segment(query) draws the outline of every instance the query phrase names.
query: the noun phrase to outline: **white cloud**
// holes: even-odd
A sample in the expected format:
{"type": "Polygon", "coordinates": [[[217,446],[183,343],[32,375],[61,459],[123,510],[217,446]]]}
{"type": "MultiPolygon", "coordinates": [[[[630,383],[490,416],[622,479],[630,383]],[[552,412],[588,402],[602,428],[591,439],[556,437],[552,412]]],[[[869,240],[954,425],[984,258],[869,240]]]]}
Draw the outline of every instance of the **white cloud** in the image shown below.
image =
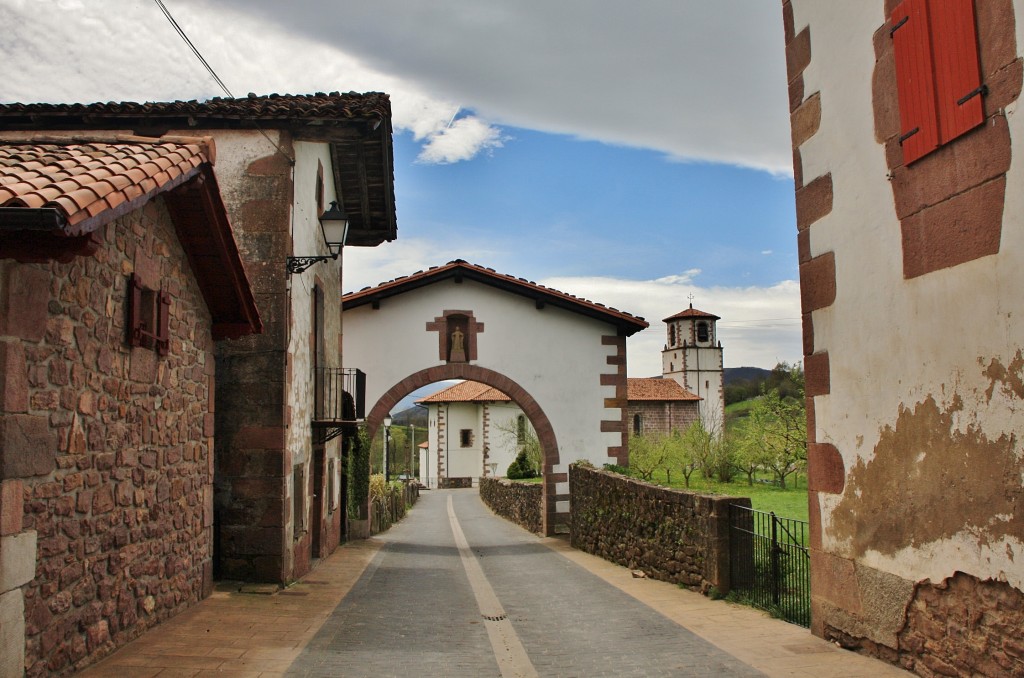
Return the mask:
{"type": "MultiPolygon", "coordinates": [[[[494,124],[510,125],[659,150],[678,160],[729,163],[784,174],[792,172],[780,2],[753,0],[708,3],[704,0],[647,0],[638,4],[615,0],[524,0],[513,3],[496,0],[384,0],[374,3],[280,2],[276,0],[183,0],[169,6],[180,24],[235,94],[381,90],[392,94],[395,128],[409,130],[426,145],[423,158],[449,162],[495,146],[494,124]],[[460,105],[473,110],[477,119],[452,132],[445,127],[460,105]]],[[[0,25],[14,28],[0,36],[0,60],[5,66],[0,92],[1,101],[90,101],[200,99],[221,94],[152,2],[89,3],[54,0],[0,3],[0,25]]]]}
{"type": "Polygon", "coordinates": [[[500,130],[476,117],[472,116],[455,120],[448,126],[439,132],[432,134],[419,155],[417,161],[432,164],[448,164],[470,159],[482,151],[501,147],[502,143],[500,130]]]}

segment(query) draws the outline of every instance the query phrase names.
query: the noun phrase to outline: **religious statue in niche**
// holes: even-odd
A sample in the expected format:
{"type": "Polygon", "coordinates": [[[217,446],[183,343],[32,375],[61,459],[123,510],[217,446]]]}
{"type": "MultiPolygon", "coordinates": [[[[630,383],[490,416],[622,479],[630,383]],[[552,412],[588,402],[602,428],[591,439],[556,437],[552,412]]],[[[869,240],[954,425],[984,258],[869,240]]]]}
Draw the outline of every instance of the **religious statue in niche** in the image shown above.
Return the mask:
{"type": "Polygon", "coordinates": [[[466,332],[468,320],[465,316],[459,315],[452,315],[447,318],[449,337],[449,352],[448,361],[454,363],[462,363],[467,362],[465,343],[466,332]]]}

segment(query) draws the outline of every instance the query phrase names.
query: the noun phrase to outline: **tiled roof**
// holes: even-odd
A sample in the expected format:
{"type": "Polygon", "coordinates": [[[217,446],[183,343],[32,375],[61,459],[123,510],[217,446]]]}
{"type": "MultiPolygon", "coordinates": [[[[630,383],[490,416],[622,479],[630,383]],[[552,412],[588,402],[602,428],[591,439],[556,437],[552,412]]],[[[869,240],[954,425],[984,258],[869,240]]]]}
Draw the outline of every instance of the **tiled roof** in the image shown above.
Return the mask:
{"type": "Polygon", "coordinates": [[[195,100],[167,102],[100,102],[88,104],[17,103],[0,104],[0,124],[9,129],[20,119],[37,122],[40,117],[57,118],[77,118],[83,116],[93,116],[133,118],[144,117],[195,117],[211,119],[272,121],[277,120],[338,120],[369,117],[391,117],[390,100],[387,94],[375,92],[365,93],[344,93],[333,92],[302,95],[283,95],[275,94],[260,96],[250,93],[247,97],[234,99],[217,97],[201,102],[195,100]]]}
{"type": "Polygon", "coordinates": [[[467,380],[456,384],[416,401],[420,403],[482,402],[494,402],[511,401],[510,397],[501,391],[482,383],[467,380]]]}
{"type": "Polygon", "coordinates": [[[679,383],[672,379],[656,378],[627,378],[627,401],[698,401],[702,398],[684,389],[679,383]]]}
{"type": "Polygon", "coordinates": [[[64,234],[74,236],[89,232],[138,206],[155,194],[169,189],[193,177],[203,163],[212,163],[214,159],[213,139],[172,137],[157,139],[118,135],[103,140],[35,137],[24,141],[0,141],[0,207],[55,208],[66,223],[64,234]]]}
{"type": "Polygon", "coordinates": [[[357,292],[345,294],[342,298],[343,309],[348,310],[440,281],[452,278],[459,280],[466,278],[533,299],[539,308],[549,304],[609,322],[619,327],[628,336],[646,328],[650,325],[641,317],[595,302],[507,274],[498,273],[494,269],[472,264],[457,258],[442,266],[437,266],[406,276],[401,276],[373,287],[366,287],[357,292]]]}
{"type": "Polygon", "coordinates": [[[700,310],[694,309],[691,304],[689,308],[674,315],[664,319],[663,322],[668,322],[674,320],[690,318],[705,318],[717,320],[721,317],[700,310]]]}
{"type": "MultiPolygon", "coordinates": [[[[220,130],[243,130],[266,134],[266,130],[282,130],[293,139],[329,142],[335,171],[333,179],[350,222],[347,244],[353,246],[374,246],[398,237],[394,190],[394,164],[390,97],[383,93],[332,92],[301,95],[251,95],[241,98],[214,98],[206,101],[77,103],[71,104],[33,103],[0,104],[0,131],[8,137],[29,132],[78,132],[89,135],[100,129],[160,138],[171,132],[190,135],[215,134],[220,130]]],[[[278,148],[282,154],[289,157],[289,151],[278,148]]]]}

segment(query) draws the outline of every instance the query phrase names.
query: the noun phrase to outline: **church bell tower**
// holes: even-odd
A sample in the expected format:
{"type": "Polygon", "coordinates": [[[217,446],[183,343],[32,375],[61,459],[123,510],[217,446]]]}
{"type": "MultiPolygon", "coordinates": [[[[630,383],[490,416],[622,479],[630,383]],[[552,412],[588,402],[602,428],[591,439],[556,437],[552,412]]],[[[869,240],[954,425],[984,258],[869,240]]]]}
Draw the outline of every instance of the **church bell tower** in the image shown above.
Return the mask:
{"type": "Polygon", "coordinates": [[[689,308],[664,320],[667,330],[667,341],[662,353],[663,365],[663,377],[673,379],[685,389],[701,397],[700,415],[706,429],[723,433],[724,427],[723,348],[717,338],[716,322],[720,317],[693,308],[691,303],[689,308]]]}

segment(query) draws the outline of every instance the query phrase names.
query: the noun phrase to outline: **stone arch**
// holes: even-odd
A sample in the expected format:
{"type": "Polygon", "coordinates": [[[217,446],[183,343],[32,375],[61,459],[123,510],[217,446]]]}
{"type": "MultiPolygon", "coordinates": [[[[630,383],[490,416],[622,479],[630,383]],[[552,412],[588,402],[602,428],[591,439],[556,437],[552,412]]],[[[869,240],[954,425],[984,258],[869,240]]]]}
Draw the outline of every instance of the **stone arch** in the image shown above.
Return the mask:
{"type": "Polygon", "coordinates": [[[531,395],[515,381],[496,371],[476,365],[463,363],[449,363],[420,370],[408,376],[385,391],[376,402],[366,417],[367,431],[371,439],[375,436],[385,417],[400,400],[412,391],[435,382],[453,379],[470,380],[486,384],[507,394],[523,411],[533,425],[543,452],[543,496],[542,511],[543,533],[549,537],[554,534],[557,495],[556,491],[557,483],[564,474],[556,475],[554,471],[560,460],[558,446],[553,426],[541,407],[531,395]]]}

